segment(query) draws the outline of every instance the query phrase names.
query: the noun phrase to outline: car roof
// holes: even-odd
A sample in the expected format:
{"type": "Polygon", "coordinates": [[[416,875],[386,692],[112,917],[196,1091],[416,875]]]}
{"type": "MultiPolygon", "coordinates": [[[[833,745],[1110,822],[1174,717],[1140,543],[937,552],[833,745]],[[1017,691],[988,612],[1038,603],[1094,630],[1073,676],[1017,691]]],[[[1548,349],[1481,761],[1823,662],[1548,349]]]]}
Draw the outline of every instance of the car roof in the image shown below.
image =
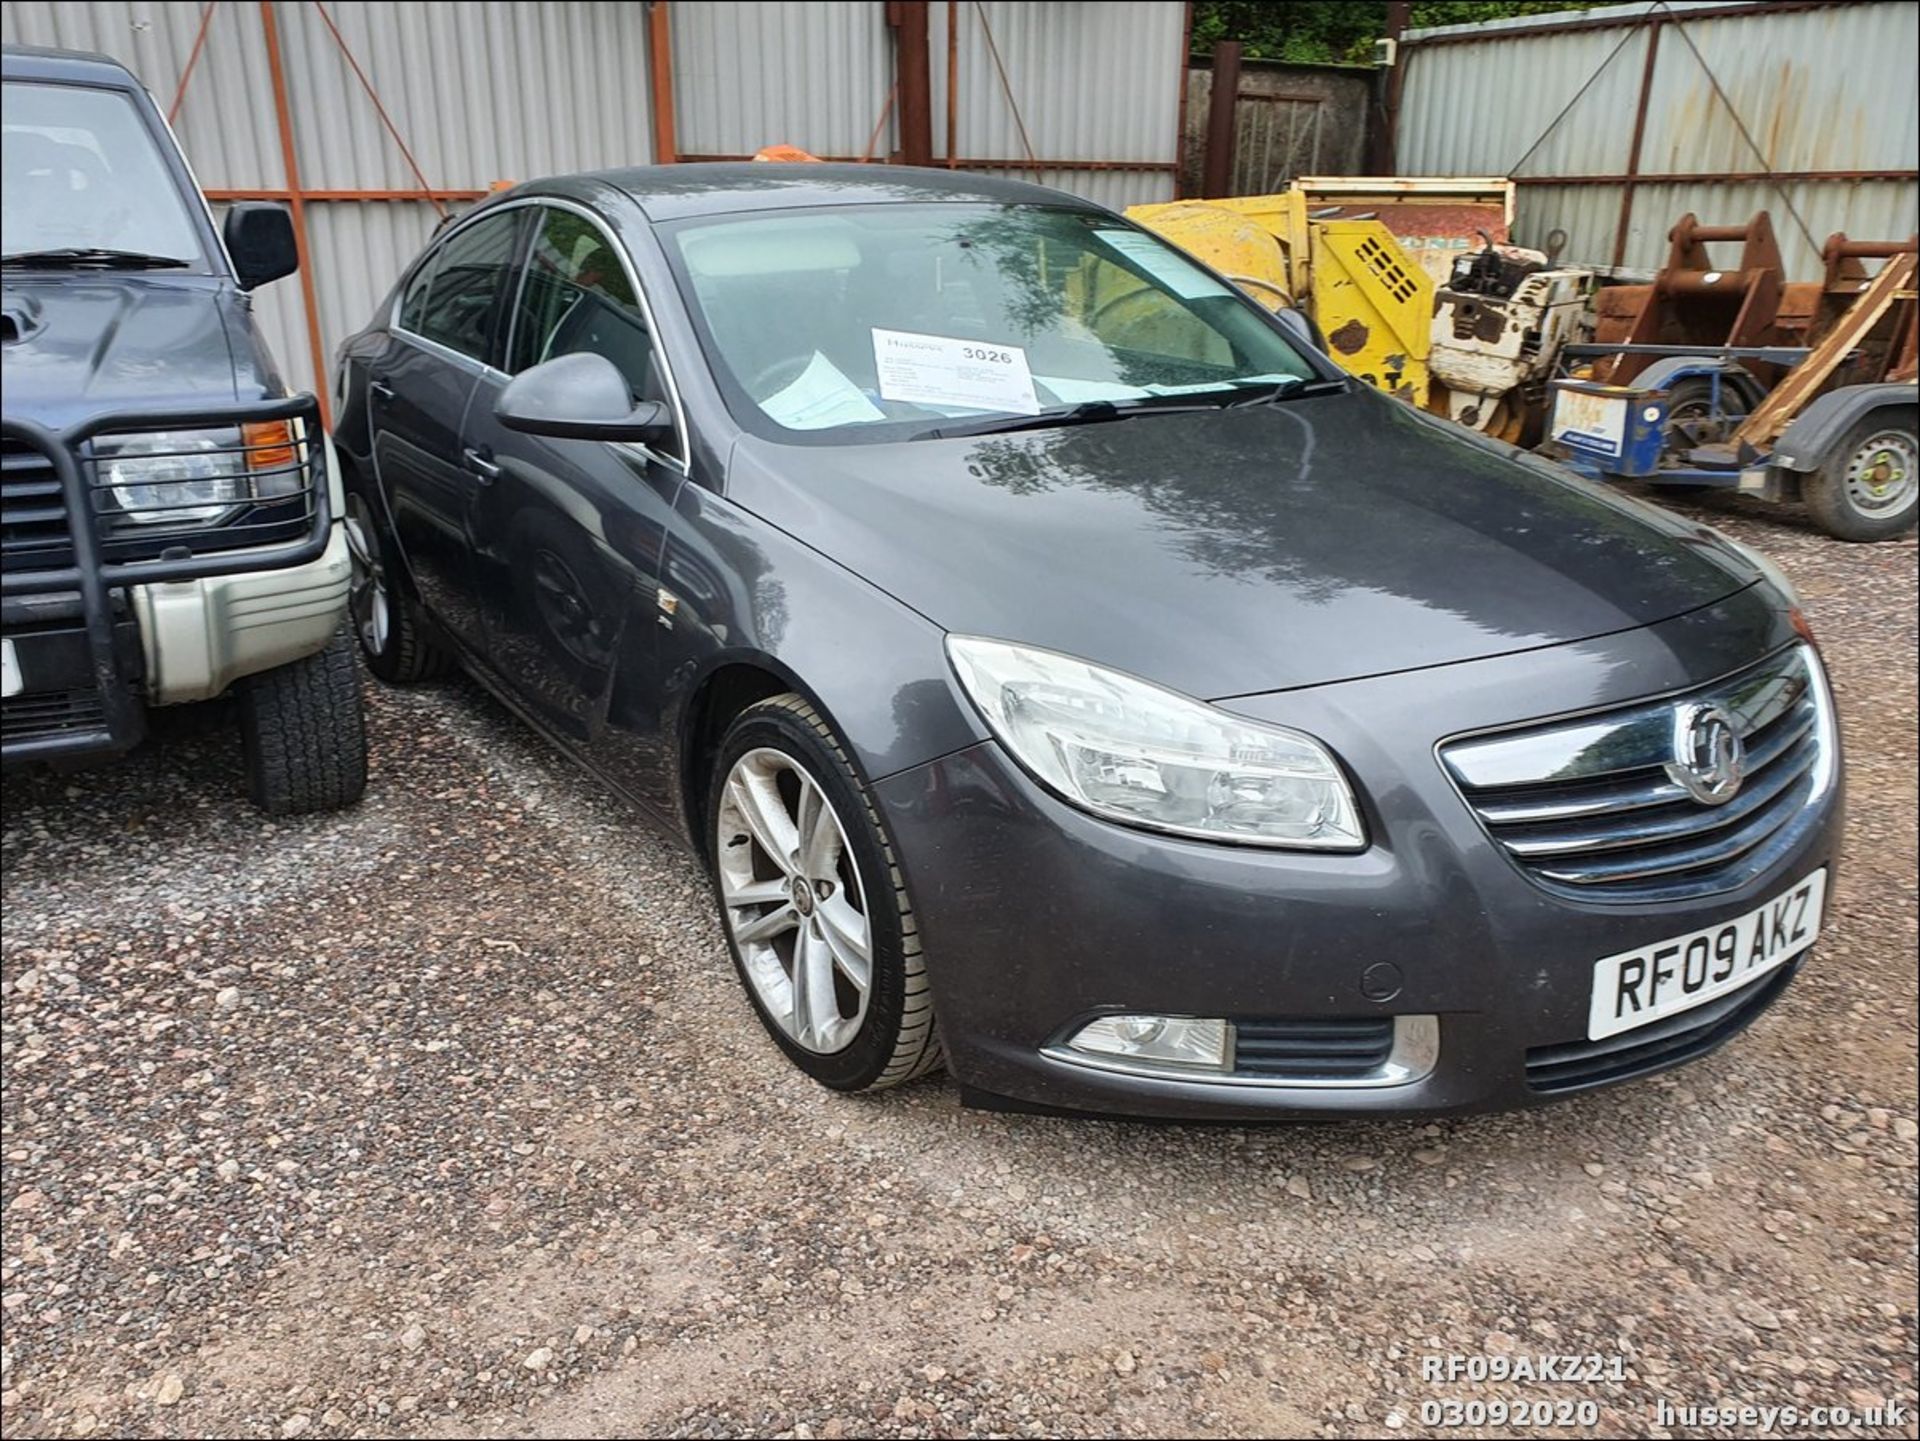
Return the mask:
{"type": "Polygon", "coordinates": [[[866,164],[750,162],[702,162],[597,171],[534,182],[512,193],[570,195],[588,201],[603,198],[606,187],[623,193],[634,201],[650,221],[786,208],[893,203],[958,202],[1041,205],[1096,210],[1100,207],[1064,192],[1018,180],[930,168],[866,164]]]}
{"type": "Polygon", "coordinates": [[[140,83],[125,66],[104,54],[44,47],[9,44],[0,48],[0,71],[6,78],[47,80],[123,89],[140,89],[140,83]]]}

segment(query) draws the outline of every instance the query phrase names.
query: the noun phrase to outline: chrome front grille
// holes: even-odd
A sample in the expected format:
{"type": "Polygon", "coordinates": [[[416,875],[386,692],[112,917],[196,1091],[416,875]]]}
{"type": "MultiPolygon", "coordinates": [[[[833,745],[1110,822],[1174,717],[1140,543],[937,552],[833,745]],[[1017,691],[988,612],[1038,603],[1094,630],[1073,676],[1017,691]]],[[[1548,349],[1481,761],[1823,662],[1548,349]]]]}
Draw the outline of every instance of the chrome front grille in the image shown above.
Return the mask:
{"type": "Polygon", "coordinates": [[[1440,754],[1452,778],[1489,832],[1530,876],[1552,890],[1598,900],[1674,899],[1728,890],[1769,869],[1798,837],[1800,821],[1831,786],[1835,765],[1832,710],[1819,664],[1805,647],[1794,647],[1728,679],[1673,697],[1619,710],[1444,744],[1440,754]],[[1698,800],[1674,775],[1676,714],[1693,704],[1720,707],[1741,739],[1745,754],[1740,788],[1718,805],[1698,800]]]}

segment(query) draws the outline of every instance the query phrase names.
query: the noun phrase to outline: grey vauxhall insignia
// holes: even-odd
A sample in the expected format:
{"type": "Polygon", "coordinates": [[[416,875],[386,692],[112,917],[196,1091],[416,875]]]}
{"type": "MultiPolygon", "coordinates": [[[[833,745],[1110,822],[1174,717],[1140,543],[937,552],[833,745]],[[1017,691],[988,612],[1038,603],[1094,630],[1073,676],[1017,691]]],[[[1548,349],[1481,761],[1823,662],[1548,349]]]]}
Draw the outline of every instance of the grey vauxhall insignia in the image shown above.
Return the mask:
{"type": "Polygon", "coordinates": [[[971,1104],[1197,1119],[1523,1106],[1697,1058],[1746,1026],[1787,987],[1823,923],[1841,820],[1840,752],[1825,675],[1790,587],[1763,559],[1710,529],[1636,505],[1348,381],[1302,334],[1156,238],[1092,203],[1023,184],[885,167],[688,165],[535,181],[487,202],[442,232],[340,358],[337,410],[359,637],[375,674],[402,683],[456,661],[600,779],[685,839],[705,862],[744,989],[777,1045],[811,1077],[843,1091],[888,1086],[947,1064],[971,1104]]]}

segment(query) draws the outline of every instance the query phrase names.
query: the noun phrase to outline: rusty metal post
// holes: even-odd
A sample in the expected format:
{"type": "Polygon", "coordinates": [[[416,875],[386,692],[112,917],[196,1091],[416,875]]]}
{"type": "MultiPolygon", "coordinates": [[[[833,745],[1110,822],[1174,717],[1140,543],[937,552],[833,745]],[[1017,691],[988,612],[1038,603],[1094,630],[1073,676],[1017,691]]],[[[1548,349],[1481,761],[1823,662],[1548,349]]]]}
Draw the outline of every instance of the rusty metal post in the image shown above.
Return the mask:
{"type": "Polygon", "coordinates": [[[322,426],[331,429],[331,420],[325,346],[321,331],[302,187],[299,177],[294,134],[273,0],[260,0],[266,55],[274,98],[277,125],[293,228],[314,383],[322,426]]]}
{"type": "Polygon", "coordinates": [[[946,161],[948,168],[956,168],[958,152],[957,136],[958,110],[957,106],[958,70],[958,0],[947,0],[946,29],[947,50],[946,61],[946,161]]]}
{"type": "Polygon", "coordinates": [[[1179,59],[1180,68],[1176,120],[1175,168],[1173,174],[1173,199],[1184,199],[1186,190],[1189,82],[1191,73],[1191,50],[1193,15],[1193,0],[1188,0],[1183,7],[1184,13],[1179,59]]]}
{"type": "Polygon", "coordinates": [[[1646,52],[1621,197],[1620,211],[1611,263],[1616,268],[1623,264],[1629,237],[1635,190],[1656,65],[1659,43],[1667,15],[1663,12],[1654,14],[1647,23],[1649,27],[1646,52]]]}
{"type": "Polygon", "coordinates": [[[933,163],[931,81],[927,0],[893,0],[890,18],[895,27],[897,80],[899,103],[901,160],[906,165],[927,166],[933,163]]]}
{"type": "Polygon", "coordinates": [[[648,7],[648,36],[654,160],[655,164],[671,164],[677,161],[670,23],[667,0],[650,0],[648,7]]]}
{"type": "Polygon", "coordinates": [[[1383,81],[1383,95],[1376,128],[1367,136],[1368,171],[1373,174],[1390,175],[1396,173],[1398,126],[1406,63],[1400,39],[1410,20],[1411,5],[1408,0],[1392,0],[1387,9],[1383,38],[1393,43],[1394,61],[1383,81]]]}
{"type": "Polygon", "coordinates": [[[1236,142],[1235,111],[1239,87],[1242,47],[1237,41],[1220,41],[1213,47],[1211,85],[1202,188],[1204,197],[1214,198],[1231,196],[1236,142]]]}

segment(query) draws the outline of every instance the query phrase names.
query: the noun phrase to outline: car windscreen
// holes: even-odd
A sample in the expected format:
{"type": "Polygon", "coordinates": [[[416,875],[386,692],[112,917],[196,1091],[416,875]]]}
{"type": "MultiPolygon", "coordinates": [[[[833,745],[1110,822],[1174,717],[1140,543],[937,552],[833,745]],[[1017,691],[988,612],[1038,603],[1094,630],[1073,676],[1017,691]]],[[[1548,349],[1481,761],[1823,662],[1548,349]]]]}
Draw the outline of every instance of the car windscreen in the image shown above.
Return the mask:
{"type": "Polygon", "coordinates": [[[0,91],[0,231],[7,254],[71,249],[125,251],[175,259],[202,271],[206,263],[190,204],[130,94],[116,90],[8,79],[0,91]]]}
{"type": "Polygon", "coordinates": [[[1245,394],[1317,373],[1258,307],[1156,237],[1111,215],[1043,206],[939,202],[853,206],[719,217],[663,225],[670,259],[731,412],[745,428],[773,439],[835,443],[906,438],[955,417],[1042,415],[1087,404],[1145,402],[1162,396],[1245,394]]]}

